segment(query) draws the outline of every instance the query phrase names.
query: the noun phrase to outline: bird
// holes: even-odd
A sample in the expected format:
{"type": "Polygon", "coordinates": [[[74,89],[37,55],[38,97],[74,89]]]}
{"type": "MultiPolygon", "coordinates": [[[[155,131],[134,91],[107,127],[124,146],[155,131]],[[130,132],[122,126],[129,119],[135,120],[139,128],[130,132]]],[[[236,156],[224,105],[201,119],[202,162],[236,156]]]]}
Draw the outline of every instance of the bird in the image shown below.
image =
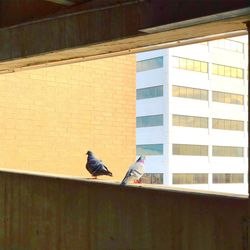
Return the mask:
{"type": "Polygon", "coordinates": [[[91,151],[87,151],[86,155],[87,154],[88,155],[87,158],[86,168],[91,175],[96,179],[98,177],[96,176],[107,175],[112,177],[113,175],[103,163],[102,161],[97,159],[91,151]]]}
{"type": "Polygon", "coordinates": [[[145,156],[140,156],[134,164],[130,166],[124,178],[121,183],[121,185],[125,185],[130,182],[134,181],[134,183],[139,183],[139,179],[141,178],[144,173],[144,166],[145,156]]]}

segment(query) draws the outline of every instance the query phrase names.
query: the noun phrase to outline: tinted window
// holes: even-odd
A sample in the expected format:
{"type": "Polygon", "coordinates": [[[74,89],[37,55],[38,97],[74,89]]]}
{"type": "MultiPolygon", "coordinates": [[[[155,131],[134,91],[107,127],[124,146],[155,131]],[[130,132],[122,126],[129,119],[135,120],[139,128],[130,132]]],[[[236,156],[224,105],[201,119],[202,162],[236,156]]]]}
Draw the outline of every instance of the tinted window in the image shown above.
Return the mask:
{"type": "Polygon", "coordinates": [[[137,145],[136,148],[136,154],[139,155],[162,155],[163,153],[163,144],[147,144],[143,145],[137,145]]]}
{"type": "Polygon", "coordinates": [[[160,86],[153,87],[138,89],[136,91],[136,98],[137,100],[142,99],[153,98],[163,96],[163,87],[162,85],[160,86]]]}
{"type": "Polygon", "coordinates": [[[144,127],[158,126],[162,126],[163,124],[163,115],[150,115],[152,116],[147,116],[137,117],[136,120],[136,126],[137,128],[144,127]]]}
{"type": "Polygon", "coordinates": [[[137,64],[136,68],[137,72],[139,72],[155,69],[163,67],[163,57],[157,57],[155,58],[148,59],[146,60],[138,61],[137,64]]]}

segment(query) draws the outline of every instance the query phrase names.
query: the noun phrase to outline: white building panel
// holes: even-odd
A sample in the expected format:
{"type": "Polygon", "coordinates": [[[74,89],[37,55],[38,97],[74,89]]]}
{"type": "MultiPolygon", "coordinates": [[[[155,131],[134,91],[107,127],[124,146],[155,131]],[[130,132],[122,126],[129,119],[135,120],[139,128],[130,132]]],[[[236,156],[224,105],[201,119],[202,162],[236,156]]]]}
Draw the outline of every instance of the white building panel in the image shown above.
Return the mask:
{"type": "Polygon", "coordinates": [[[191,128],[173,127],[171,131],[171,143],[176,144],[187,144],[204,145],[208,145],[209,143],[209,138],[208,129],[191,128]]]}
{"type": "Polygon", "coordinates": [[[163,97],[159,97],[155,98],[151,98],[147,99],[137,100],[136,112],[136,116],[142,116],[151,115],[164,114],[164,109],[165,111],[164,105],[164,101],[163,97]]]}
{"type": "Polygon", "coordinates": [[[248,194],[248,190],[247,185],[243,184],[214,184],[210,185],[210,191],[225,192],[235,194],[243,194],[247,195],[248,194]]]}
{"type": "Polygon", "coordinates": [[[193,162],[192,159],[187,159],[190,161],[186,162],[182,162],[181,164],[181,161],[177,162],[174,162],[170,167],[172,173],[209,173],[210,171],[210,165],[208,161],[203,161],[205,160],[199,161],[198,160],[193,162]],[[179,165],[180,164],[182,165],[179,165]]]}
{"type": "Polygon", "coordinates": [[[145,162],[145,172],[148,173],[165,173],[166,171],[166,169],[163,156],[147,156],[145,162]]]}
{"type": "Polygon", "coordinates": [[[171,54],[172,56],[176,56],[186,58],[207,62],[209,58],[209,49],[207,45],[203,45],[195,44],[194,45],[178,46],[180,47],[172,48],[171,50],[171,54]],[[195,50],[195,54],[194,52],[195,50]]]}
{"type": "Polygon", "coordinates": [[[247,146],[247,139],[243,131],[242,132],[234,131],[229,131],[213,129],[211,131],[211,135],[210,140],[211,144],[221,146],[219,145],[228,146],[237,146],[242,147],[247,146]]]}
{"type": "Polygon", "coordinates": [[[173,68],[172,70],[171,68],[171,76],[170,80],[172,85],[176,85],[181,84],[184,86],[196,88],[207,89],[209,88],[208,78],[208,74],[206,73],[202,73],[178,69],[173,68]]]}
{"type": "Polygon", "coordinates": [[[211,46],[210,52],[211,50],[210,57],[211,55],[211,60],[213,63],[223,65],[235,67],[242,68],[245,66],[244,54],[242,53],[231,51],[226,50],[224,49],[216,48],[211,46]]]}
{"type": "Polygon", "coordinates": [[[172,97],[172,98],[169,104],[170,106],[170,114],[174,114],[185,115],[193,116],[208,117],[210,111],[209,109],[208,102],[206,101],[202,101],[193,99],[177,97],[172,97]]]}
{"type": "Polygon", "coordinates": [[[209,189],[209,185],[207,184],[200,184],[190,185],[192,184],[188,185],[177,185],[173,184],[172,186],[179,188],[190,189],[190,191],[193,189],[198,190],[202,190],[200,191],[207,190],[209,189]]]}
{"type": "Polygon", "coordinates": [[[213,75],[211,77],[211,84],[212,90],[217,91],[232,93],[235,93],[244,95],[245,91],[244,87],[245,87],[244,81],[241,79],[225,77],[221,76],[213,75]]]}
{"type": "Polygon", "coordinates": [[[224,173],[228,173],[229,170],[227,170],[227,166],[229,166],[228,168],[232,167],[233,166],[238,166],[238,171],[244,172],[244,169],[240,170],[242,168],[239,166],[244,166],[246,163],[244,157],[211,157],[210,161],[212,165],[216,167],[217,171],[221,172],[222,170],[228,171],[226,172],[224,173]],[[221,166],[220,168],[219,170],[219,166],[221,166]]]}
{"type": "Polygon", "coordinates": [[[165,72],[167,71],[163,68],[157,68],[159,69],[155,69],[143,72],[138,72],[136,78],[136,84],[137,88],[143,88],[157,86],[166,84],[166,77],[165,72]]]}
{"type": "Polygon", "coordinates": [[[158,127],[154,127],[138,128],[136,130],[136,143],[137,145],[144,144],[163,144],[164,142],[165,137],[164,136],[164,130],[163,126],[156,126],[158,127]]]}

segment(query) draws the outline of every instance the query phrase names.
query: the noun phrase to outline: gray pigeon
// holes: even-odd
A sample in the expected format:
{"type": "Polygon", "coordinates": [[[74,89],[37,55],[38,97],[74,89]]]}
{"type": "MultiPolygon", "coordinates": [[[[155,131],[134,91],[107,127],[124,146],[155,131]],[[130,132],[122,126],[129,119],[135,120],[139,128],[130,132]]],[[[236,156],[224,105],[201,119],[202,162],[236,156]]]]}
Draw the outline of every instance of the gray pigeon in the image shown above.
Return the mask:
{"type": "Polygon", "coordinates": [[[88,155],[87,159],[86,168],[89,172],[90,174],[96,178],[99,176],[104,175],[113,176],[112,174],[102,162],[102,161],[97,159],[91,151],[87,151],[86,155],[87,154],[88,155]]]}
{"type": "Polygon", "coordinates": [[[131,182],[134,181],[134,183],[139,181],[144,172],[144,164],[145,156],[140,156],[134,164],[130,166],[129,170],[127,172],[122,182],[121,181],[121,185],[126,185],[126,184],[131,182]]]}

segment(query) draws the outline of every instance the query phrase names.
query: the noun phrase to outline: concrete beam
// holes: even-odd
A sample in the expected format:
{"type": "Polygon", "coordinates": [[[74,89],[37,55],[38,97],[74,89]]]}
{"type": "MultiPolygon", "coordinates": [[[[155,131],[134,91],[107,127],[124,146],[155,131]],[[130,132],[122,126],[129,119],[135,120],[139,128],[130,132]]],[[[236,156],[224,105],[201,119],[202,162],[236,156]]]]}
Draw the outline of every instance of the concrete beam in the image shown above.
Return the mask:
{"type": "Polygon", "coordinates": [[[46,1],[58,4],[69,6],[73,5],[77,3],[82,3],[90,0],[44,0],[46,1]]]}
{"type": "Polygon", "coordinates": [[[90,250],[95,249],[136,249],[209,250],[213,249],[228,250],[248,249],[247,235],[248,231],[247,219],[247,197],[216,194],[211,194],[165,189],[159,190],[148,187],[129,186],[123,187],[114,183],[97,182],[78,179],[43,176],[6,172],[0,172],[0,249],[34,249],[38,250],[51,249],[65,249],[69,250],[84,249],[90,250]]]}
{"type": "Polygon", "coordinates": [[[80,9],[74,9],[74,12],[58,16],[14,26],[0,29],[0,40],[3,46],[0,46],[0,72],[5,73],[29,67],[40,66],[47,66],[67,62],[89,60],[124,53],[138,52],[148,46],[152,46],[164,43],[166,47],[179,45],[177,41],[181,42],[190,41],[197,38],[204,37],[207,39],[214,39],[216,34],[218,36],[224,36],[226,32],[246,31],[246,27],[245,22],[250,21],[250,9],[248,1],[236,1],[230,2],[222,0],[196,1],[187,0],[171,1],[160,0],[158,1],[140,0],[120,1],[111,0],[107,1],[91,1],[80,9]]]}
{"type": "Polygon", "coordinates": [[[3,0],[5,1],[0,1],[0,28],[7,27],[18,24],[35,20],[38,20],[47,17],[64,10],[69,7],[61,5],[60,5],[42,0],[15,0],[7,1],[3,0]]]}
{"type": "Polygon", "coordinates": [[[76,3],[72,2],[74,1],[68,0],[47,0],[45,1],[52,2],[58,4],[70,6],[76,3]]]}

